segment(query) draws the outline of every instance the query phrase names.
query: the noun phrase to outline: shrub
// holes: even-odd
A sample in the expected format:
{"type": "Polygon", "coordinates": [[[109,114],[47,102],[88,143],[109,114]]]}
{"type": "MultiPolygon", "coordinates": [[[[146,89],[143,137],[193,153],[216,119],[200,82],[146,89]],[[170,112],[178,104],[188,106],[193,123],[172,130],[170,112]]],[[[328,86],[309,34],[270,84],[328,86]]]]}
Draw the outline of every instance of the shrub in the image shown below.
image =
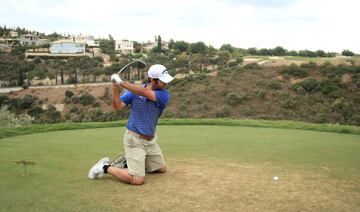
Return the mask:
{"type": "Polygon", "coordinates": [[[254,115],[256,112],[257,111],[253,108],[249,106],[248,106],[244,109],[243,114],[248,117],[254,115]]]}
{"type": "Polygon", "coordinates": [[[295,96],[289,96],[286,100],[282,102],[282,107],[289,109],[295,109],[298,105],[299,101],[299,97],[295,96]]]}
{"type": "Polygon", "coordinates": [[[256,91],[256,94],[260,99],[265,100],[266,95],[265,91],[256,91]]]}
{"type": "Polygon", "coordinates": [[[281,89],[281,83],[277,81],[273,81],[269,84],[269,88],[274,89],[272,90],[277,90],[281,89]]]}
{"type": "Polygon", "coordinates": [[[313,78],[308,78],[310,79],[307,79],[301,82],[294,84],[293,87],[294,90],[299,90],[299,87],[303,88],[305,91],[310,92],[314,92],[318,91],[320,87],[318,82],[317,80],[313,78]]]}
{"type": "Polygon", "coordinates": [[[100,108],[95,108],[93,109],[92,109],[88,115],[89,116],[86,116],[85,120],[88,121],[105,121],[104,118],[104,114],[100,108]]]}
{"type": "Polygon", "coordinates": [[[109,87],[105,87],[103,97],[104,100],[111,100],[110,88],[109,87]]]}
{"type": "Polygon", "coordinates": [[[235,60],[236,61],[231,61],[227,63],[227,66],[230,67],[234,67],[238,65],[239,63],[235,60]]]}
{"type": "Polygon", "coordinates": [[[235,93],[228,93],[226,96],[226,100],[227,104],[231,106],[235,106],[244,101],[247,101],[248,99],[248,97],[246,96],[242,96],[235,93]]]}
{"type": "Polygon", "coordinates": [[[70,113],[76,113],[80,110],[75,106],[74,106],[70,108],[70,113]]]}
{"type": "Polygon", "coordinates": [[[320,91],[325,95],[331,94],[330,93],[335,91],[341,89],[341,87],[336,82],[328,80],[324,80],[320,82],[320,91]]]}
{"type": "Polygon", "coordinates": [[[9,100],[9,97],[8,97],[4,95],[0,95],[0,107],[3,105],[7,104],[9,100]]]}
{"type": "Polygon", "coordinates": [[[354,76],[353,74],[352,80],[353,84],[357,86],[359,89],[360,87],[360,74],[355,74],[354,76]]]}
{"type": "Polygon", "coordinates": [[[71,97],[71,102],[75,104],[79,103],[80,100],[78,96],[76,95],[75,95],[71,97]]]}
{"type": "Polygon", "coordinates": [[[309,69],[316,69],[317,68],[317,64],[314,62],[310,61],[309,63],[303,63],[299,66],[302,68],[309,69]]]}
{"type": "Polygon", "coordinates": [[[225,105],[226,106],[221,107],[216,111],[214,115],[216,119],[217,118],[221,118],[228,117],[230,116],[231,108],[229,106],[225,105]]]}
{"type": "Polygon", "coordinates": [[[3,106],[5,107],[1,107],[0,112],[0,128],[6,128],[19,127],[31,124],[31,119],[29,116],[25,115],[17,116],[9,111],[7,106],[3,106]]]}
{"type": "Polygon", "coordinates": [[[243,67],[246,69],[261,69],[261,66],[259,64],[255,63],[251,63],[247,64],[243,67]]]}
{"type": "Polygon", "coordinates": [[[68,90],[65,91],[65,96],[66,98],[70,98],[75,95],[72,91],[68,90]]]}
{"type": "Polygon", "coordinates": [[[6,103],[9,107],[10,110],[15,109],[15,110],[19,108],[20,100],[18,99],[9,99],[6,103]]]}
{"type": "Polygon", "coordinates": [[[81,104],[85,106],[93,104],[95,101],[95,97],[92,95],[88,93],[86,93],[82,95],[79,98],[80,105],[81,104]]]}
{"type": "Polygon", "coordinates": [[[29,115],[33,117],[40,117],[40,116],[44,111],[40,105],[33,105],[28,111],[28,115],[29,115]]]}
{"type": "Polygon", "coordinates": [[[288,74],[292,76],[303,78],[308,76],[309,74],[307,69],[300,67],[294,64],[291,65],[283,68],[282,69],[280,73],[283,74],[288,74]]]}
{"type": "Polygon", "coordinates": [[[19,102],[19,108],[22,109],[27,109],[31,107],[37,100],[39,98],[26,94],[19,102]]]}
{"type": "Polygon", "coordinates": [[[42,116],[41,116],[39,121],[42,123],[57,123],[61,121],[61,113],[58,111],[56,109],[53,105],[49,105],[47,110],[45,110],[45,111],[42,116]]]}

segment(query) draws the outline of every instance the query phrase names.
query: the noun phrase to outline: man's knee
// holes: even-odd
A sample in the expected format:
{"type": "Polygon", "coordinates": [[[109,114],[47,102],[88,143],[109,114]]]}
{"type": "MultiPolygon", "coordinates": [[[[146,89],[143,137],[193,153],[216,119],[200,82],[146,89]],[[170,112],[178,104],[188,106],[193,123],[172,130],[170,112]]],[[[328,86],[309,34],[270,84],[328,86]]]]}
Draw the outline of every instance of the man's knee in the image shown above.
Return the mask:
{"type": "Polygon", "coordinates": [[[167,171],[166,165],[161,168],[157,170],[157,172],[164,173],[167,171]]]}
{"type": "Polygon", "coordinates": [[[131,183],[133,185],[140,185],[144,184],[145,178],[146,177],[140,176],[132,176],[131,183]]]}

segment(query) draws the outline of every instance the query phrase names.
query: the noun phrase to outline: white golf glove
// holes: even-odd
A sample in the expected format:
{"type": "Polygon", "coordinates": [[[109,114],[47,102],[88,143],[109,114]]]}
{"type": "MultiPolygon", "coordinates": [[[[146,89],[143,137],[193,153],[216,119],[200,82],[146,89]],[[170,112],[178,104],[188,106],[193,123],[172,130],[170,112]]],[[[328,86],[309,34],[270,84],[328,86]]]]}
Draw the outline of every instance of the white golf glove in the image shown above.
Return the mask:
{"type": "Polygon", "coordinates": [[[111,77],[111,81],[116,84],[119,85],[120,85],[120,84],[122,81],[118,74],[113,74],[111,77]]]}

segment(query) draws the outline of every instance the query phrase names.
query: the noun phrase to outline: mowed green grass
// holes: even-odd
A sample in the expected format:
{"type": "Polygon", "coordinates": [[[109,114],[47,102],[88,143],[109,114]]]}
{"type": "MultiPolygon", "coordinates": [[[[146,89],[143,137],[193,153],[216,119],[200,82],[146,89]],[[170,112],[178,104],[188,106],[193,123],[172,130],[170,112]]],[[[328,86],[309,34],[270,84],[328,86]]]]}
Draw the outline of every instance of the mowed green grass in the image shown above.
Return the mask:
{"type": "Polygon", "coordinates": [[[144,186],[132,186],[120,182],[110,176],[97,180],[87,180],[88,169],[99,159],[105,156],[113,158],[123,151],[122,137],[125,131],[124,127],[62,131],[34,134],[0,139],[0,211],[160,211],[295,211],[357,211],[360,207],[360,136],[357,135],[300,130],[221,126],[158,126],[159,142],[168,165],[168,174],[148,174],[144,186]],[[21,159],[36,161],[36,165],[28,167],[29,176],[23,177],[23,167],[12,162],[21,159]],[[274,183],[273,176],[277,176],[281,179],[274,183]]]}

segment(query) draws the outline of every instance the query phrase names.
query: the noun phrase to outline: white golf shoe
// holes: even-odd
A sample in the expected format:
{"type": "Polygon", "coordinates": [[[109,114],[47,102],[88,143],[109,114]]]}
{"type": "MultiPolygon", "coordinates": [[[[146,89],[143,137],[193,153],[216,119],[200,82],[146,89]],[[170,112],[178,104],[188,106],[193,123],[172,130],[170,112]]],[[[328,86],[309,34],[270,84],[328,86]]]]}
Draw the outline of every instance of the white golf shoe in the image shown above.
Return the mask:
{"type": "Polygon", "coordinates": [[[94,165],[91,168],[88,173],[88,178],[90,179],[101,178],[104,174],[103,166],[105,165],[109,165],[110,161],[111,160],[107,157],[105,157],[100,160],[94,165]]]}

